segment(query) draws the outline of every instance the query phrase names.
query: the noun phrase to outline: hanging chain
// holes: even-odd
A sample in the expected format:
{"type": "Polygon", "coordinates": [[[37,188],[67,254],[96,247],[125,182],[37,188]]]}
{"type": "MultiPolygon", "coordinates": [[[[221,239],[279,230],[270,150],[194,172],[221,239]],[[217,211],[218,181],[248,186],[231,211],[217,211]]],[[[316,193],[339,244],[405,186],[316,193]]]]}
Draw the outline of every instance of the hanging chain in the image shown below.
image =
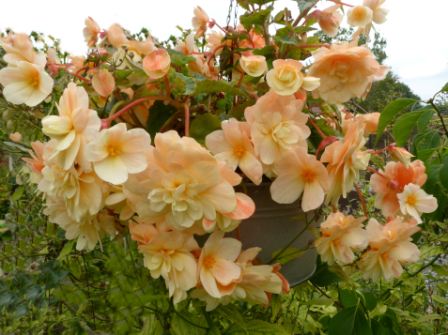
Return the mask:
{"type": "Polygon", "coordinates": [[[239,19],[238,21],[238,7],[239,7],[237,2],[235,3],[234,14],[234,21],[233,28],[236,29],[239,19]]]}
{"type": "Polygon", "coordinates": [[[233,4],[234,0],[230,0],[230,2],[228,12],[226,24],[226,27],[229,27],[230,26],[231,16],[233,9],[233,4]]]}

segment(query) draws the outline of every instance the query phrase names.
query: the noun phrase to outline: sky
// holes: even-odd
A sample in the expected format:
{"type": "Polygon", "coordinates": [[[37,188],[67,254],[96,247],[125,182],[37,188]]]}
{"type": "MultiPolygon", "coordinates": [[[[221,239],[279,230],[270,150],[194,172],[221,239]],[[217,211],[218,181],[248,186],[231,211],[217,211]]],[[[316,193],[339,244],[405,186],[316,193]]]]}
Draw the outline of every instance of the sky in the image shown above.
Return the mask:
{"type": "MultiPolygon", "coordinates": [[[[83,54],[86,50],[82,32],[85,17],[91,16],[105,29],[113,23],[117,22],[127,29],[136,32],[145,26],[156,38],[163,39],[172,34],[177,35],[176,26],[191,27],[191,19],[194,7],[199,5],[213,18],[219,23],[225,25],[230,0],[109,0],[105,1],[95,0],[62,1],[46,0],[15,0],[3,2],[0,14],[0,31],[8,27],[17,32],[28,32],[35,30],[61,39],[62,48],[74,54],[83,54]]],[[[388,57],[386,64],[417,94],[424,99],[428,99],[448,81],[448,43],[446,43],[448,0],[386,0],[384,7],[389,10],[388,21],[376,27],[388,41],[386,50],[388,57]]],[[[286,7],[293,9],[298,5],[292,0],[278,0],[276,7],[280,9],[286,7]]],[[[346,0],[345,2],[355,5],[360,4],[362,0],[346,0]]],[[[321,7],[331,6],[330,2],[322,1],[321,7]]]]}

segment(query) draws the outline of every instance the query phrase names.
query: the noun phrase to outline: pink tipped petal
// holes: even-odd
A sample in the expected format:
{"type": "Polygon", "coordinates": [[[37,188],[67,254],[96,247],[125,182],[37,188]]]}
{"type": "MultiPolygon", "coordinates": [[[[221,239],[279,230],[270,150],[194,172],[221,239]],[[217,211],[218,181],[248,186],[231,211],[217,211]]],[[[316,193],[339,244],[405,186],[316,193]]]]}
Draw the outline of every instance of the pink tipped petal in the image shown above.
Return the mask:
{"type": "Polygon", "coordinates": [[[255,210],[255,204],[251,198],[245,194],[243,193],[236,193],[237,203],[237,205],[236,210],[230,213],[226,213],[226,216],[232,219],[237,220],[243,220],[248,218],[254,214],[255,210]]]}

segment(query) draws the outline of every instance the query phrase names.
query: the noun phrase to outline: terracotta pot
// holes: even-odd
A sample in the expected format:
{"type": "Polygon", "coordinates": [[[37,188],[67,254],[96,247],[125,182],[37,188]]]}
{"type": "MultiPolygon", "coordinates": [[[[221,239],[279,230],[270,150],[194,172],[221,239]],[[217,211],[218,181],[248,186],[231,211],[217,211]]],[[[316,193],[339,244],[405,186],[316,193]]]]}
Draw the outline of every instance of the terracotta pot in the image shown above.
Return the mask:
{"type": "Polygon", "coordinates": [[[244,248],[247,248],[256,246],[262,248],[259,258],[262,263],[275,263],[280,258],[293,254],[298,255],[298,257],[290,261],[282,266],[281,272],[287,279],[292,287],[310,278],[316,269],[316,261],[317,255],[315,249],[311,246],[314,238],[309,229],[318,226],[319,220],[313,220],[315,212],[303,212],[299,201],[286,205],[278,204],[272,200],[269,190],[270,183],[264,183],[258,187],[252,184],[246,185],[245,192],[253,199],[256,204],[256,211],[252,217],[243,221],[239,227],[240,238],[243,243],[244,248]],[[273,254],[282,251],[280,255],[273,259],[273,254]]]}

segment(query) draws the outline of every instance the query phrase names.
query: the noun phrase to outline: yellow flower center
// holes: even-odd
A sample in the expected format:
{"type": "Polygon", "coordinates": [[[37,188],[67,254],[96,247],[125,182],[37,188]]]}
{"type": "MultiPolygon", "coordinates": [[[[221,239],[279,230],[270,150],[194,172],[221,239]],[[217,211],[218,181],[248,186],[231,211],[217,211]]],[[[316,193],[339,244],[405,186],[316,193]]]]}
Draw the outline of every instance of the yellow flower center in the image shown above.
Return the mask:
{"type": "Polygon", "coordinates": [[[242,145],[236,145],[238,146],[234,147],[233,151],[234,155],[238,158],[241,158],[244,154],[246,150],[245,149],[242,145]]]}
{"type": "Polygon", "coordinates": [[[354,20],[357,21],[363,21],[365,18],[366,12],[364,8],[362,7],[355,7],[352,12],[351,14],[354,20]]]}
{"type": "Polygon", "coordinates": [[[30,74],[28,81],[29,85],[35,89],[38,89],[40,85],[40,75],[38,71],[37,70],[33,70],[30,74]]]}
{"type": "Polygon", "coordinates": [[[410,194],[410,196],[409,194],[406,200],[406,203],[411,206],[415,206],[417,202],[417,199],[415,195],[414,194],[410,194]]]}
{"type": "Polygon", "coordinates": [[[209,255],[205,256],[203,261],[203,265],[206,269],[210,269],[215,265],[216,261],[216,260],[212,255],[209,255]]]}
{"type": "Polygon", "coordinates": [[[107,149],[108,154],[110,157],[114,157],[120,155],[122,152],[122,150],[120,146],[115,144],[110,144],[107,149]]]}
{"type": "Polygon", "coordinates": [[[278,73],[278,79],[283,82],[287,83],[295,80],[297,76],[296,77],[296,72],[294,68],[286,66],[279,70],[278,73]]]}
{"type": "Polygon", "coordinates": [[[314,171],[310,169],[304,169],[302,173],[302,177],[305,182],[306,183],[310,183],[314,181],[316,176],[314,171]]]}

